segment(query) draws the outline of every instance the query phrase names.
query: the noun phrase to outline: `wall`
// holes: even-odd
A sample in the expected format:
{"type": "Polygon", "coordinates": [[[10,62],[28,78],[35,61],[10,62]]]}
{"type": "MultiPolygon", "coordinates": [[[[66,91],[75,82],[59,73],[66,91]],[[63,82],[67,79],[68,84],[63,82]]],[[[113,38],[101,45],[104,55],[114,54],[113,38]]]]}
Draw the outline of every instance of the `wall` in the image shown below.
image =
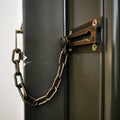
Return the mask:
{"type": "Polygon", "coordinates": [[[14,72],[14,66],[12,62],[11,61],[11,54],[14,47],[14,35],[15,29],[19,29],[20,26],[22,21],[22,4],[21,0],[11,0],[13,1],[5,0],[0,0],[0,120],[23,120],[23,103],[14,84],[13,74],[14,72]]]}

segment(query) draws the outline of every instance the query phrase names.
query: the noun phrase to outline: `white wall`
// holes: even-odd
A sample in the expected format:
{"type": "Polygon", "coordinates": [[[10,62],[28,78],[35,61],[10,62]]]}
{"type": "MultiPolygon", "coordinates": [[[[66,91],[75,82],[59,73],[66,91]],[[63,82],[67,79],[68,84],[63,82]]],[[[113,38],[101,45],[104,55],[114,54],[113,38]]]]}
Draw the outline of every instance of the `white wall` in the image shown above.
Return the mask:
{"type": "Polygon", "coordinates": [[[24,111],[23,108],[23,103],[18,93],[17,89],[14,84],[13,74],[14,72],[14,66],[12,62],[11,61],[11,53],[14,47],[14,35],[15,29],[21,28],[20,27],[22,20],[22,0],[0,0],[0,120],[23,120],[24,117],[23,116],[24,111]]]}

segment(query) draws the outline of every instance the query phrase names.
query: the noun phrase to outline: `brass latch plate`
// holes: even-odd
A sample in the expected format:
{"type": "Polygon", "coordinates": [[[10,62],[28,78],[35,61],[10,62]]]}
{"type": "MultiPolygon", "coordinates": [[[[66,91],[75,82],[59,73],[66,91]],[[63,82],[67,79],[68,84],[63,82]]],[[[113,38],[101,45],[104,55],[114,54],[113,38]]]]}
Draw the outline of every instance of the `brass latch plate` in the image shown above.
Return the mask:
{"type": "Polygon", "coordinates": [[[68,36],[67,37],[69,41],[69,47],[71,48],[80,46],[78,47],[81,47],[83,52],[87,50],[88,52],[88,48],[95,52],[96,51],[98,51],[99,50],[100,52],[100,46],[99,46],[101,42],[101,36],[102,22],[102,18],[97,18],[95,19],[94,19],[89,22],[78,27],[71,30],[70,31],[68,36]],[[85,47],[87,48],[84,48],[85,47]]]}

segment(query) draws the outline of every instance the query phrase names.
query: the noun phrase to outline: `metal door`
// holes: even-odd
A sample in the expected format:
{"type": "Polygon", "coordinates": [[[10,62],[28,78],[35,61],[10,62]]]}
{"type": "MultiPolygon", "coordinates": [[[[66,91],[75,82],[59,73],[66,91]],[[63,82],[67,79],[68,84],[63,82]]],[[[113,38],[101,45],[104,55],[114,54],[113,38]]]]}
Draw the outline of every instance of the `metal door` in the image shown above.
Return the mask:
{"type": "Polygon", "coordinates": [[[119,120],[120,117],[118,113],[120,108],[119,97],[119,67],[120,63],[119,56],[119,2],[118,0],[51,0],[38,0],[34,1],[30,0],[24,0],[23,3],[24,12],[23,10],[24,18],[24,51],[27,58],[25,62],[26,63],[25,70],[25,84],[30,94],[38,97],[46,92],[52,83],[57,70],[57,62],[58,54],[60,50],[60,37],[68,34],[70,30],[87,22],[95,18],[102,18],[102,28],[100,40],[101,40],[101,50],[98,52],[86,52],[82,51],[80,46],[76,48],[72,48],[72,52],[69,52],[69,57],[67,65],[61,86],[57,93],[52,100],[45,104],[39,107],[32,107],[26,104],[25,105],[25,120],[90,120],[119,120]]]}

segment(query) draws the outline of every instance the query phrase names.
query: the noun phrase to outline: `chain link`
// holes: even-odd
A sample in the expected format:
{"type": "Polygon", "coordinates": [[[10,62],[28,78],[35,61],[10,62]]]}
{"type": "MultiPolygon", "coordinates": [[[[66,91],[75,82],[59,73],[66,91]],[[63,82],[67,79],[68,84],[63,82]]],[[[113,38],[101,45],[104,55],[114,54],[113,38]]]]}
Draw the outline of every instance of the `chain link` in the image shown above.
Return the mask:
{"type": "MultiPolygon", "coordinates": [[[[19,93],[21,97],[24,102],[29,104],[33,106],[39,106],[44,104],[51,100],[58,90],[59,87],[61,82],[63,73],[67,60],[68,55],[67,52],[67,47],[68,41],[66,37],[62,37],[61,40],[61,51],[59,55],[58,64],[58,68],[57,73],[53,82],[51,86],[45,95],[38,98],[35,98],[30,95],[29,94],[26,90],[24,83],[23,76],[20,70],[20,61],[23,61],[23,53],[20,49],[16,47],[17,45],[18,44],[15,45],[15,49],[13,50],[12,57],[12,61],[15,65],[15,72],[14,76],[15,84],[18,89],[19,93]]],[[[16,42],[17,43],[17,34],[22,33],[23,33],[22,29],[20,30],[16,30],[16,42]]]]}

